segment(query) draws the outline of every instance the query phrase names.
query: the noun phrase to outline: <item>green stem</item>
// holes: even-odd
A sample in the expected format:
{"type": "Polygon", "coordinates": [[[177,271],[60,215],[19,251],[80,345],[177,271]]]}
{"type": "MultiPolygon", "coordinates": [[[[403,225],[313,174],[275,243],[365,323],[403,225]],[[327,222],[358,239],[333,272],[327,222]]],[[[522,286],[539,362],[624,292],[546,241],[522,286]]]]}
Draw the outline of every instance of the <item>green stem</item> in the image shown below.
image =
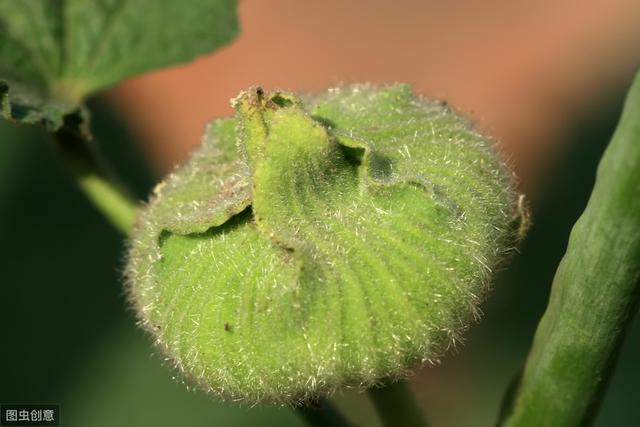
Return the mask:
{"type": "Polygon", "coordinates": [[[323,399],[314,405],[309,404],[296,408],[296,412],[306,421],[309,426],[314,427],[348,427],[351,425],[341,413],[327,400],[323,399]]]}
{"type": "Polygon", "coordinates": [[[528,426],[535,425],[574,426],[588,424],[593,420],[616,362],[617,355],[640,299],[640,72],[638,74],[627,98],[620,123],[599,165],[595,186],[585,211],[572,229],[567,251],[556,272],[547,309],[539,324],[524,370],[507,405],[502,426],[528,426]]]}
{"type": "Polygon", "coordinates": [[[122,234],[128,235],[132,229],[135,221],[136,203],[123,188],[112,176],[98,154],[90,134],[74,124],[73,116],[69,116],[62,128],[53,134],[55,144],[68,169],[75,178],[79,186],[98,209],[122,234]]]}
{"type": "Polygon", "coordinates": [[[411,427],[427,427],[428,425],[423,412],[416,401],[414,396],[406,381],[402,380],[387,385],[380,388],[372,388],[368,390],[369,395],[384,426],[411,427]]]}

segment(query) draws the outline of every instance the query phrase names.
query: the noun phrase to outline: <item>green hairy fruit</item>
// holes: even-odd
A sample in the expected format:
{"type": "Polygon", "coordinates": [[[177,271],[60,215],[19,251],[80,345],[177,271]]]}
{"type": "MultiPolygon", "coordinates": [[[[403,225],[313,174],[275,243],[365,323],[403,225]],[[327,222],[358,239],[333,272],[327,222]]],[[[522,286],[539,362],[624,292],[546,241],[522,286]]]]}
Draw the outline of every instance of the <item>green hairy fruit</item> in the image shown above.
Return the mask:
{"type": "Polygon", "coordinates": [[[304,100],[285,92],[266,93],[253,87],[233,100],[237,118],[211,122],[200,147],[187,162],[157,186],[149,203],[141,212],[130,245],[127,270],[128,291],[143,326],[154,336],[157,344],[189,382],[226,399],[254,402],[294,403],[329,394],[342,386],[369,386],[406,375],[422,363],[435,361],[460,340],[462,333],[479,313],[479,304],[489,287],[491,275],[525,232],[527,221],[521,197],[515,191],[511,172],[495,154],[490,141],[444,103],[414,96],[407,85],[381,87],[357,85],[329,90],[326,94],[304,100]]]}

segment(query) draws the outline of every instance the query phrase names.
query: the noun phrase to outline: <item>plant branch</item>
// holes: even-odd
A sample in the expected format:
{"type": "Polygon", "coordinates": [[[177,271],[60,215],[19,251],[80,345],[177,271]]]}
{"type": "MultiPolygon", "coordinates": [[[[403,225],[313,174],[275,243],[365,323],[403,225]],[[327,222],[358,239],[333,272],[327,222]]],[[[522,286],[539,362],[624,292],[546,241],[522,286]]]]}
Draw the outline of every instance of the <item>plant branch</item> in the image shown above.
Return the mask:
{"type": "Polygon", "coordinates": [[[351,425],[341,413],[326,399],[322,399],[317,403],[313,405],[309,404],[298,407],[296,411],[307,423],[310,427],[349,427],[351,425]]]}
{"type": "Polygon", "coordinates": [[[52,134],[55,145],[63,160],[79,186],[98,209],[115,227],[125,235],[129,234],[135,221],[136,203],[128,193],[114,178],[99,155],[89,132],[83,129],[79,119],[73,115],[65,117],[65,125],[52,134]]]}
{"type": "Polygon", "coordinates": [[[400,427],[427,427],[428,425],[423,412],[416,401],[407,381],[401,380],[379,388],[372,388],[367,391],[384,426],[389,427],[395,426],[400,427]]]}
{"type": "Polygon", "coordinates": [[[572,229],[567,251],[556,272],[547,309],[539,325],[523,372],[512,396],[508,396],[502,426],[544,425],[573,426],[588,424],[593,420],[614,367],[620,347],[638,305],[640,294],[640,73],[638,73],[627,98],[621,120],[599,166],[595,186],[585,211],[572,229]]]}

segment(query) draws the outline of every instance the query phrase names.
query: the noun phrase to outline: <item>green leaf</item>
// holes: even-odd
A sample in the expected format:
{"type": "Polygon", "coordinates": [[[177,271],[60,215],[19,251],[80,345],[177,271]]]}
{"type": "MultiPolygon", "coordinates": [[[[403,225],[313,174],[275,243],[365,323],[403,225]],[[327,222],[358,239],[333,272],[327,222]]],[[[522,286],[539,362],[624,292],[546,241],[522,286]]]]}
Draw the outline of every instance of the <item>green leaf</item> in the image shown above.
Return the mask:
{"type": "Polygon", "coordinates": [[[254,402],[294,402],[329,393],[343,386],[369,386],[389,377],[404,377],[413,365],[436,360],[460,339],[470,320],[478,315],[478,304],[489,287],[491,274],[515,245],[521,213],[509,171],[494,153],[489,140],[441,102],[415,97],[406,85],[378,88],[358,85],[334,90],[305,104],[295,96],[280,91],[267,95],[260,89],[248,90],[235,99],[237,120],[218,122],[209,129],[209,135],[190,161],[161,184],[148,207],[142,211],[131,245],[128,269],[129,293],[143,323],[178,369],[200,387],[230,399],[254,402]],[[230,150],[237,138],[239,151],[230,150]]]}
{"type": "Polygon", "coordinates": [[[25,123],[44,123],[51,131],[61,127],[63,115],[78,109],[83,99],[94,92],[134,75],[157,68],[192,60],[199,55],[210,52],[232,40],[238,32],[235,0],[199,0],[186,3],[170,0],[0,0],[0,93],[3,114],[6,118],[25,123]]]}

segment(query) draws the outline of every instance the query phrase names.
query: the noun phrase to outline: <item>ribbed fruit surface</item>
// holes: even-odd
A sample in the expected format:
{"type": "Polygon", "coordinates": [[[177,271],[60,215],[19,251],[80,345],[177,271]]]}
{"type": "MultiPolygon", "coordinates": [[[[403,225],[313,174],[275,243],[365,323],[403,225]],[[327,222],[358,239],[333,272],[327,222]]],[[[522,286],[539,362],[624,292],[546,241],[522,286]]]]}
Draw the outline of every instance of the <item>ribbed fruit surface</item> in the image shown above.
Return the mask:
{"type": "Polygon", "coordinates": [[[492,150],[490,141],[443,103],[415,97],[406,85],[375,88],[364,84],[334,89],[303,104],[296,96],[281,92],[266,94],[254,87],[234,100],[238,118],[215,121],[208,127],[201,149],[157,187],[150,203],[142,212],[130,248],[127,272],[130,296],[142,322],[163,350],[190,381],[226,398],[253,402],[293,402],[328,393],[345,385],[368,386],[386,377],[403,376],[418,363],[436,359],[457,340],[477,311],[478,303],[488,289],[492,272],[516,242],[520,214],[509,171],[492,150]]]}

